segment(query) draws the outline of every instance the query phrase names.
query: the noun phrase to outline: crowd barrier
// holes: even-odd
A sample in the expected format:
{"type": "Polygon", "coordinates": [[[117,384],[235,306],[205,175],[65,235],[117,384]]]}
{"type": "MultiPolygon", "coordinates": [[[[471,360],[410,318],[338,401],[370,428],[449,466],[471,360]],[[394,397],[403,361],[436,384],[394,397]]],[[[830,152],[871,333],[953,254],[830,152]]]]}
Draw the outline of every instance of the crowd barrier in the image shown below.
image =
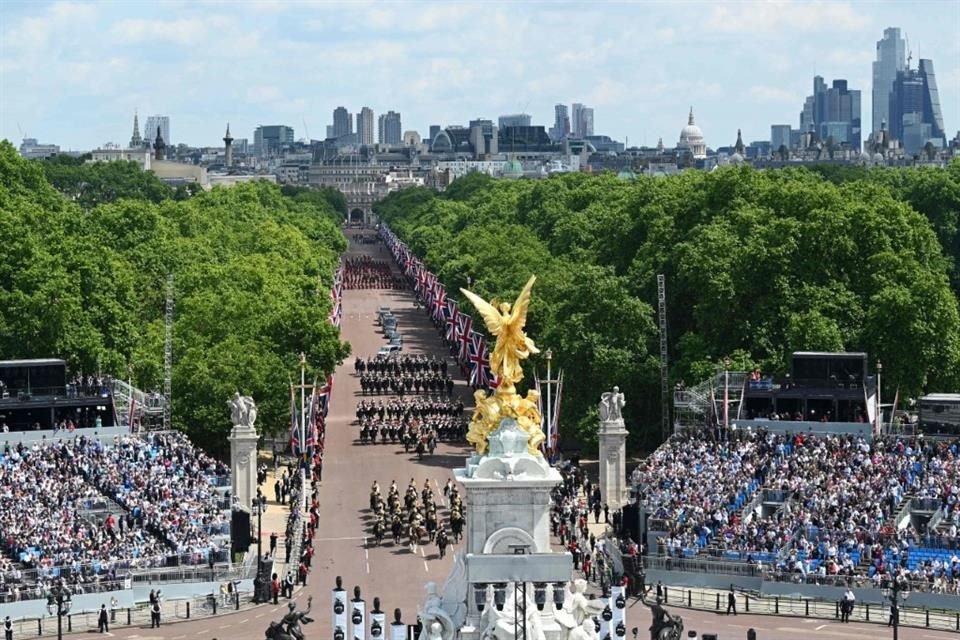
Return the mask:
{"type": "MultiPolygon", "coordinates": [[[[839,598],[835,600],[781,595],[765,595],[749,590],[739,589],[737,583],[733,583],[735,588],[738,612],[754,614],[829,620],[840,620],[839,598]]],[[[675,587],[665,586],[664,593],[666,606],[705,611],[726,612],[728,591],[721,590],[675,587]]],[[[900,626],[923,628],[948,631],[960,631],[960,609],[915,607],[909,605],[900,607],[900,626]]],[[[877,623],[887,624],[889,617],[889,605],[857,601],[849,619],[854,622],[877,623]]]]}
{"type": "MultiPolygon", "coordinates": [[[[253,599],[252,591],[236,591],[225,596],[219,593],[211,593],[204,596],[165,601],[161,602],[161,625],[173,622],[214,616],[232,610],[237,610],[251,603],[253,599]]],[[[11,618],[13,626],[13,637],[18,640],[48,636],[57,634],[57,614],[51,615],[11,618]]],[[[149,603],[141,603],[136,606],[115,608],[110,610],[110,628],[126,626],[148,626],[151,622],[149,603]]],[[[86,633],[98,630],[99,607],[77,611],[75,610],[62,616],[62,629],[64,633],[86,633]]]]}

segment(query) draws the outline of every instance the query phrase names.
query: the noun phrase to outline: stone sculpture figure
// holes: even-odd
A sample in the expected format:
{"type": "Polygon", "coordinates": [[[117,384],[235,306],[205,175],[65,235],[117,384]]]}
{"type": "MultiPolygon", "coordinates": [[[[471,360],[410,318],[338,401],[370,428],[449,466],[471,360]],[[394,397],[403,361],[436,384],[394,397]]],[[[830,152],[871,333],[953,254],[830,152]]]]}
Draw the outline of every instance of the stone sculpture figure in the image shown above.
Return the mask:
{"type": "MultiPolygon", "coordinates": [[[[481,620],[482,631],[480,635],[481,640],[517,640],[515,636],[515,612],[518,608],[515,602],[520,593],[517,589],[513,589],[508,592],[508,596],[502,610],[498,611],[495,605],[492,592],[488,597],[487,605],[484,610],[481,620]]],[[[527,640],[545,640],[545,636],[541,622],[541,616],[532,599],[532,588],[527,593],[526,602],[520,603],[519,610],[520,614],[526,622],[527,640]]]]}
{"type": "Polygon", "coordinates": [[[561,629],[561,640],[585,640],[582,636],[589,626],[589,631],[595,635],[593,617],[597,615],[604,609],[600,600],[591,600],[586,597],[587,583],[585,579],[577,579],[572,582],[572,594],[565,599],[563,607],[555,613],[555,618],[561,629]]]}
{"type": "Polygon", "coordinates": [[[622,408],[625,404],[625,399],[624,394],[620,392],[619,387],[615,386],[611,392],[604,392],[601,397],[601,401],[599,407],[600,419],[604,422],[622,421],[622,408]]]}
{"type": "Polygon", "coordinates": [[[314,621],[308,615],[312,606],[312,596],[308,598],[308,608],[304,611],[296,611],[296,603],[292,601],[288,603],[288,611],[280,621],[271,623],[266,632],[266,637],[272,640],[304,640],[304,636],[300,626],[301,622],[307,624],[314,621]]]}
{"type": "Polygon", "coordinates": [[[659,597],[654,604],[647,601],[641,597],[642,602],[650,609],[652,617],[652,621],[650,629],[650,636],[651,640],[680,640],[683,630],[683,624],[682,617],[678,616],[673,616],[662,606],[659,597]]]}
{"type": "Polygon", "coordinates": [[[456,636],[456,631],[462,627],[466,619],[466,605],[467,591],[466,570],[462,553],[456,553],[453,565],[441,591],[438,592],[436,583],[431,581],[425,585],[426,597],[420,609],[420,616],[423,626],[418,640],[451,640],[456,636]]]}
{"type": "Polygon", "coordinates": [[[235,392],[234,396],[227,403],[231,410],[231,418],[234,425],[245,427],[253,429],[257,415],[257,407],[251,396],[241,396],[239,392],[235,392]]]}

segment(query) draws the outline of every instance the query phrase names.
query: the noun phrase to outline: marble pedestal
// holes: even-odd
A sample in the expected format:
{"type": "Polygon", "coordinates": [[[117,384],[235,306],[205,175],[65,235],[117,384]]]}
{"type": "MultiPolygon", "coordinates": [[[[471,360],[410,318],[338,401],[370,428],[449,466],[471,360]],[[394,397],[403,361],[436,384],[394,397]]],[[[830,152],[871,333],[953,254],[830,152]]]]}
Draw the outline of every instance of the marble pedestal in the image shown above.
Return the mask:
{"type": "Polygon", "coordinates": [[[241,425],[234,425],[229,437],[231,457],[231,495],[243,509],[250,511],[252,502],[256,495],[257,485],[257,454],[258,436],[256,430],[250,427],[241,425]]]}
{"type": "Polygon", "coordinates": [[[628,434],[622,419],[601,422],[599,433],[599,471],[600,489],[602,500],[608,505],[611,512],[620,508],[628,502],[629,495],[626,483],[626,438],[628,434]]]}

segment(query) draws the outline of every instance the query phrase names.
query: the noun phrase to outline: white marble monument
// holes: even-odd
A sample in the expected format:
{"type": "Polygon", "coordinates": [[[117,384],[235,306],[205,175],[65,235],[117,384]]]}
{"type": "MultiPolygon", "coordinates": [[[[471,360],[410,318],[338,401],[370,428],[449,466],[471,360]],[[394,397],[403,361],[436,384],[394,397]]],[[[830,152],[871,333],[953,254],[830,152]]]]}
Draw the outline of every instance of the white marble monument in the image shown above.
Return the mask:
{"type": "Polygon", "coordinates": [[[599,409],[600,418],[599,441],[599,468],[600,490],[602,499],[613,512],[628,502],[629,496],[626,481],[626,438],[628,434],[622,415],[622,409],[625,403],[624,396],[617,387],[613,387],[613,391],[602,394],[599,409]]]}
{"type": "Polygon", "coordinates": [[[229,436],[231,459],[231,493],[235,503],[245,510],[250,511],[252,502],[256,495],[257,485],[257,455],[258,435],[254,427],[257,413],[256,406],[252,398],[235,393],[232,399],[226,403],[230,406],[233,427],[229,436]]]}

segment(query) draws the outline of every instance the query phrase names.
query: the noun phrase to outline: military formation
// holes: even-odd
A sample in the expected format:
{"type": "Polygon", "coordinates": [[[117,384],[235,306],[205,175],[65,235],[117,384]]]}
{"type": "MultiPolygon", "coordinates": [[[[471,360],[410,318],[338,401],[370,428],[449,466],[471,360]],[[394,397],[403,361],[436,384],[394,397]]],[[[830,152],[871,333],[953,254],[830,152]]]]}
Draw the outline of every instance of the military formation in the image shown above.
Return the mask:
{"type": "Polygon", "coordinates": [[[357,405],[356,416],[360,429],[359,436],[361,444],[375,444],[398,443],[403,444],[405,452],[422,447],[421,455],[426,452],[432,453],[438,441],[461,441],[465,436],[467,425],[462,402],[438,398],[393,399],[386,402],[362,400],[357,405]]]}
{"type": "Polygon", "coordinates": [[[430,394],[452,396],[454,388],[454,381],[452,376],[448,374],[448,366],[446,360],[420,355],[416,356],[404,355],[399,357],[383,358],[357,358],[355,362],[355,372],[360,378],[361,390],[364,395],[377,395],[392,394],[397,395],[430,394]]]}
{"type": "Polygon", "coordinates": [[[394,480],[391,484],[385,500],[378,482],[374,481],[370,490],[369,507],[374,516],[372,533],[375,544],[380,546],[389,531],[395,546],[400,546],[405,539],[411,553],[416,553],[419,545],[433,543],[437,545],[440,558],[444,558],[450,542],[458,543],[462,537],[465,522],[463,504],[456,485],[449,479],[444,489],[444,495],[449,504],[447,523],[443,522],[439,514],[432,487],[427,479],[420,490],[412,477],[402,497],[394,480]]]}

